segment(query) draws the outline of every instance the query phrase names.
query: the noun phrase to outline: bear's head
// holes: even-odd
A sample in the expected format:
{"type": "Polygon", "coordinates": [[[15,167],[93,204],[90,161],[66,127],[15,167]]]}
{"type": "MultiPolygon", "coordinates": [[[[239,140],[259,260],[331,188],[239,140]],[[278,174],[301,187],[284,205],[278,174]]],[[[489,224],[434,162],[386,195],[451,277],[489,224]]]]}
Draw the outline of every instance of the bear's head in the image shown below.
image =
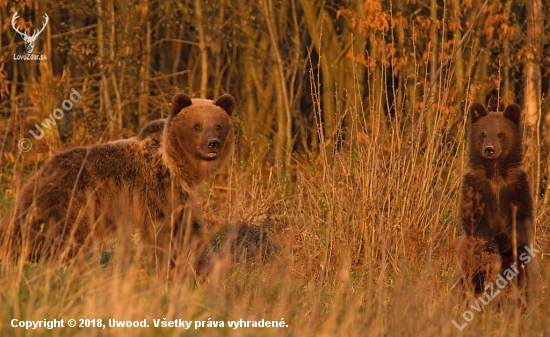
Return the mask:
{"type": "Polygon", "coordinates": [[[505,112],[488,112],[482,104],[478,103],[474,103],[470,108],[470,157],[472,161],[503,161],[510,162],[522,160],[522,139],[521,116],[521,108],[516,104],[512,104],[506,107],[505,112]]]}
{"type": "Polygon", "coordinates": [[[213,176],[220,167],[230,159],[233,151],[234,136],[231,116],[234,108],[234,98],[228,94],[221,95],[216,101],[204,99],[191,99],[183,93],[177,93],[172,100],[171,110],[166,122],[163,137],[165,160],[171,170],[176,170],[178,175],[186,177],[187,183],[191,184],[213,176]]]}

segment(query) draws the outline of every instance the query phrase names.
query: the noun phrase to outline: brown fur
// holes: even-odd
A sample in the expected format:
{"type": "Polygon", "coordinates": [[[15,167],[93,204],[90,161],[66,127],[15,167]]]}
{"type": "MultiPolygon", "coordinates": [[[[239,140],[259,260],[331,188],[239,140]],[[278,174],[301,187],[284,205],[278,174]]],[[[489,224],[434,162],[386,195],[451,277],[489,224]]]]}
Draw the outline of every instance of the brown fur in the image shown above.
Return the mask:
{"type": "MultiPolygon", "coordinates": [[[[525,247],[533,245],[533,203],[526,172],[523,166],[523,150],[520,106],[513,104],[509,106],[502,112],[488,112],[480,103],[474,103],[470,110],[469,161],[467,172],[463,178],[460,211],[461,224],[465,234],[462,250],[463,277],[466,281],[466,285],[471,284],[475,293],[482,293],[486,284],[514,263],[514,257],[526,253],[525,247]],[[516,228],[517,255],[513,252],[514,243],[514,220],[516,228]]],[[[521,268],[521,261],[519,261],[518,283],[521,290],[525,290],[528,275],[527,268],[521,268]]]]}
{"type": "Polygon", "coordinates": [[[155,247],[156,251],[165,252],[189,242],[191,232],[196,233],[201,227],[202,219],[194,201],[195,189],[203,180],[212,178],[222,165],[228,162],[232,154],[234,139],[231,116],[234,103],[233,96],[223,95],[215,102],[204,99],[192,99],[181,93],[173,97],[170,115],[167,119],[155,120],[145,126],[137,137],[86,147],[78,147],[55,155],[24,186],[8,220],[2,225],[2,236],[18,255],[34,260],[46,258],[63,258],[75,255],[82,247],[105,238],[110,234],[115,233],[124,240],[129,240],[135,231],[146,246],[155,247]]]}

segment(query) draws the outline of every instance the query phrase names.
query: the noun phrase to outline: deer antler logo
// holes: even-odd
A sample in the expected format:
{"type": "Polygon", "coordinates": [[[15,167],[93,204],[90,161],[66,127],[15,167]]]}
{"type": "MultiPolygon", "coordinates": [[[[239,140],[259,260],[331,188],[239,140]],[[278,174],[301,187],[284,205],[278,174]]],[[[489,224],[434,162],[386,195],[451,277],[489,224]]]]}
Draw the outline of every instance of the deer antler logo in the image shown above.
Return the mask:
{"type": "Polygon", "coordinates": [[[16,21],[19,17],[18,12],[17,10],[12,19],[12,26],[15,31],[20,34],[23,39],[25,42],[25,46],[27,53],[31,54],[34,48],[35,41],[40,33],[44,30],[46,26],[49,21],[49,18],[47,14],[44,15],[45,20],[47,20],[43,23],[43,27],[38,31],[34,30],[34,32],[32,36],[28,36],[26,32],[25,31],[21,32],[17,26],[16,28],[16,21]]]}

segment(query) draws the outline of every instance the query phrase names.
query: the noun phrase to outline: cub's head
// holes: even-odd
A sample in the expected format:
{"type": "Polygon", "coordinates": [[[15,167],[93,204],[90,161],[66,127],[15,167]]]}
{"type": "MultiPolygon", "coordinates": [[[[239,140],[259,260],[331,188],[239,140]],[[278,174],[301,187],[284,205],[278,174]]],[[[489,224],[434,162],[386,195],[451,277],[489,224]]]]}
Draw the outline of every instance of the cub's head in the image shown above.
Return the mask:
{"type": "Polygon", "coordinates": [[[234,142],[233,127],[231,116],[234,108],[234,98],[228,94],[221,95],[216,101],[204,99],[191,99],[183,93],[177,93],[172,100],[171,110],[164,129],[163,141],[169,167],[174,168],[186,175],[191,175],[199,180],[212,176],[232,155],[234,142]]]}
{"type": "Polygon", "coordinates": [[[474,103],[470,108],[470,159],[474,161],[479,160],[497,160],[501,161],[510,160],[521,160],[522,156],[521,108],[516,104],[511,104],[502,112],[488,112],[482,104],[478,103],[474,103]]]}

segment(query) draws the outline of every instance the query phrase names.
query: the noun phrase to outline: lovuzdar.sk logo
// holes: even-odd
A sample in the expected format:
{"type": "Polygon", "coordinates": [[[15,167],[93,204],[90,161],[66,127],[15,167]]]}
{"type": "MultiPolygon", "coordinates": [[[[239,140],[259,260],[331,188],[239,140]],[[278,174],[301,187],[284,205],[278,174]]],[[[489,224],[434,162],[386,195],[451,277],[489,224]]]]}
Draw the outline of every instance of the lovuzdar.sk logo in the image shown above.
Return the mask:
{"type": "Polygon", "coordinates": [[[34,50],[35,42],[38,37],[44,30],[49,21],[49,18],[47,14],[44,15],[45,22],[43,22],[42,28],[37,31],[36,28],[31,36],[27,35],[26,29],[22,30],[20,28],[16,23],[16,22],[19,17],[18,11],[16,11],[12,19],[11,23],[13,28],[23,39],[25,43],[25,47],[27,54],[14,54],[14,60],[43,60],[47,59],[45,54],[40,55],[36,55],[32,54],[33,50],[34,50]]]}

